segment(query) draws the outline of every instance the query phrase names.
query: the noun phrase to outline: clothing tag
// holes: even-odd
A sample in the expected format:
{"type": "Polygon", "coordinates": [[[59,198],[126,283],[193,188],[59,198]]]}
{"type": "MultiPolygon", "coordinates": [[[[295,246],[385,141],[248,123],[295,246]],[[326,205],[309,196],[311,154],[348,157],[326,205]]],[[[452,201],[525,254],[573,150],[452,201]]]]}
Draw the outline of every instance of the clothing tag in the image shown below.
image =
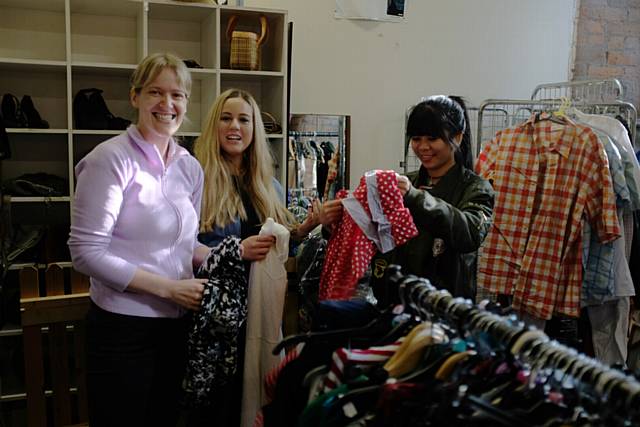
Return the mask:
{"type": "Polygon", "coordinates": [[[352,402],[348,402],[347,404],[343,405],[342,409],[344,414],[347,418],[351,418],[355,417],[358,413],[357,409],[355,407],[352,402]]]}

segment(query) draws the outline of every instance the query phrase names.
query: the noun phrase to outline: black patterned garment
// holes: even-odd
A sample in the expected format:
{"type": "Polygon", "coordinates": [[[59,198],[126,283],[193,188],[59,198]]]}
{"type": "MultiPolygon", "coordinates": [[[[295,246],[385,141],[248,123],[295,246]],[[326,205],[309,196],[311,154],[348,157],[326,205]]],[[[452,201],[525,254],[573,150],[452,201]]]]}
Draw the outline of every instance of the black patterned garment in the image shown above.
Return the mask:
{"type": "Polygon", "coordinates": [[[227,384],[235,373],[237,367],[238,347],[238,335],[247,315],[247,281],[240,253],[240,238],[233,236],[229,236],[211,250],[196,275],[208,279],[204,292],[200,310],[194,314],[188,340],[186,373],[183,383],[186,405],[190,407],[206,406],[210,404],[210,396],[217,389],[227,384]]]}

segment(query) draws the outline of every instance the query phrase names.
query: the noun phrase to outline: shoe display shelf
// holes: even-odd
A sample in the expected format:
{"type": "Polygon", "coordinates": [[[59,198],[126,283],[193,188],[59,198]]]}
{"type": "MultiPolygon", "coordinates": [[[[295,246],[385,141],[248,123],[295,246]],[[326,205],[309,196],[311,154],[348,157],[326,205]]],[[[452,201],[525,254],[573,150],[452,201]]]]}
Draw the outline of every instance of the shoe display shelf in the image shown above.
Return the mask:
{"type": "MultiPolygon", "coordinates": [[[[199,136],[208,111],[217,96],[226,89],[233,87],[247,90],[255,97],[261,108],[276,118],[282,129],[281,133],[268,135],[278,178],[285,186],[287,118],[287,13],[283,11],[175,1],[106,0],[0,0],[0,95],[11,94],[20,99],[25,95],[30,96],[36,109],[49,128],[10,127],[6,129],[12,157],[0,161],[0,183],[27,173],[43,172],[62,177],[68,181],[68,192],[57,197],[11,197],[11,222],[18,225],[49,224],[68,233],[75,183],[73,170],[78,161],[99,143],[123,131],[119,130],[76,128],[73,113],[73,98],[80,89],[99,88],[110,113],[136,123],[135,111],[129,101],[129,78],[137,63],[149,53],[169,51],[186,60],[191,60],[203,68],[191,68],[193,86],[186,117],[178,135],[190,139],[199,136]],[[227,24],[233,15],[239,15],[236,30],[260,33],[260,15],[266,16],[270,34],[261,48],[261,66],[259,72],[230,69],[230,49],[226,34],[227,24]]],[[[71,270],[67,251],[43,251],[49,255],[32,263],[13,266],[9,276],[24,276],[21,271],[36,269],[39,275],[53,263],[71,270]]],[[[18,377],[8,399],[0,389],[0,406],[25,397],[18,377]]],[[[3,335],[0,328],[0,358],[12,351],[5,341],[16,336],[13,329],[3,335]]],[[[66,247],[65,233],[58,233],[59,241],[46,243],[66,247]]],[[[0,381],[7,380],[6,373],[0,372],[0,381]]]]}
{"type": "MultiPolygon", "coordinates": [[[[120,131],[101,129],[78,129],[74,127],[73,97],[81,89],[99,87],[111,114],[136,122],[135,112],[128,101],[129,78],[137,63],[149,53],[167,51],[177,54],[180,58],[193,60],[203,68],[192,68],[193,87],[186,118],[179,132],[181,136],[198,137],[209,108],[218,94],[231,87],[246,89],[255,96],[261,108],[274,116],[283,128],[282,133],[270,135],[278,179],[284,182],[287,89],[286,80],[286,45],[287,15],[285,11],[265,10],[173,1],[93,0],[0,0],[0,95],[10,93],[19,98],[29,94],[42,118],[49,123],[49,129],[7,128],[13,156],[2,162],[0,180],[5,180],[26,172],[46,172],[65,177],[69,182],[69,193],[63,197],[52,198],[49,202],[70,202],[74,186],[73,165],[98,143],[120,131]],[[229,65],[229,42],[226,36],[226,26],[233,15],[239,15],[237,30],[260,33],[260,14],[267,16],[269,35],[262,49],[260,71],[233,70],[229,65]]],[[[18,199],[13,202],[42,202],[36,198],[18,199]]]]}

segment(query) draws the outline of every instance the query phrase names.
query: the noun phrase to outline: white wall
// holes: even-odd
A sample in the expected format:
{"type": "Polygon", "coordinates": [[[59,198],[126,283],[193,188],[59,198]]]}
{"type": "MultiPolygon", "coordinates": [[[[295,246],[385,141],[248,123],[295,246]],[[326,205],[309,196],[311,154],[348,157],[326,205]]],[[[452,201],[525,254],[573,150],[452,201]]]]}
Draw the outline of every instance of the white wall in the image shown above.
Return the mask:
{"type": "Polygon", "coordinates": [[[291,113],[313,113],[344,114],[352,116],[351,186],[357,185],[358,178],[368,169],[380,168],[400,170],[399,163],[403,156],[402,130],[405,110],[422,96],[441,93],[463,95],[475,106],[486,98],[529,98],[534,87],[540,83],[568,80],[575,0],[407,0],[406,22],[397,23],[334,19],[335,0],[245,0],[245,6],[284,9],[289,11],[289,19],[294,22],[291,103],[291,113]]]}

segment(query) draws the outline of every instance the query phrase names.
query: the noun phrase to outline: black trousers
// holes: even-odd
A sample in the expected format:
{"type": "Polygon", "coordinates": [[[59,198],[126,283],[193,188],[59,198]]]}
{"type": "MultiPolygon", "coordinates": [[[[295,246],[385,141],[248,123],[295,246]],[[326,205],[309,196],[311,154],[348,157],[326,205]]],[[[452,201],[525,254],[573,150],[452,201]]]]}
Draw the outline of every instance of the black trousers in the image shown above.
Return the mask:
{"type": "Polygon", "coordinates": [[[106,311],[92,303],[87,316],[87,380],[89,408],[89,423],[92,427],[159,426],[175,427],[180,413],[181,383],[184,373],[186,347],[187,319],[153,318],[123,315],[106,311]]]}

